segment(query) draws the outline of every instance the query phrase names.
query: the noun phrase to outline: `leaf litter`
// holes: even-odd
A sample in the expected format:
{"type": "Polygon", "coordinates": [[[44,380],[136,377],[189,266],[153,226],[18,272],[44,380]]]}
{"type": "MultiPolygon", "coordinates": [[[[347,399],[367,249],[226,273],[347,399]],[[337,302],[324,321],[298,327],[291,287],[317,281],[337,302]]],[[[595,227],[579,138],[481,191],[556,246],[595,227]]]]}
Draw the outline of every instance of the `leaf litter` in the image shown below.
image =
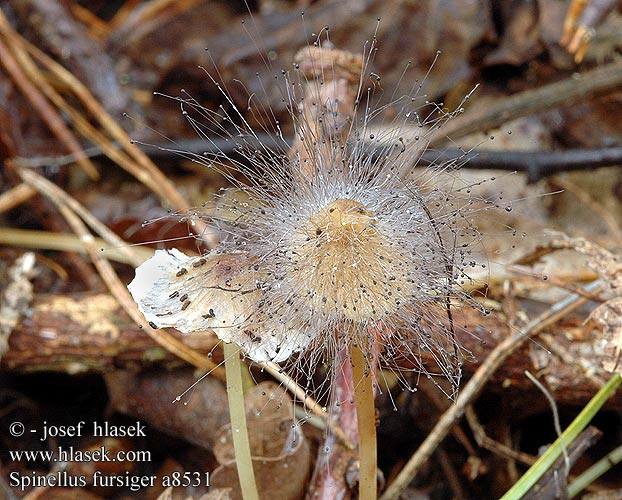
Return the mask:
{"type": "MultiPolygon", "coordinates": [[[[587,227],[586,229],[587,229],[589,233],[589,230],[592,228],[587,227]]],[[[513,215],[516,214],[516,210],[514,210],[513,213],[513,215]]],[[[521,227],[517,224],[515,225],[512,226],[516,226],[521,227]]],[[[499,136],[499,134],[494,134],[497,136],[499,136]]],[[[532,231],[527,231],[530,232],[532,231]]],[[[183,303],[182,306],[183,308],[183,303]]],[[[209,314],[209,311],[208,312],[209,314]]]]}

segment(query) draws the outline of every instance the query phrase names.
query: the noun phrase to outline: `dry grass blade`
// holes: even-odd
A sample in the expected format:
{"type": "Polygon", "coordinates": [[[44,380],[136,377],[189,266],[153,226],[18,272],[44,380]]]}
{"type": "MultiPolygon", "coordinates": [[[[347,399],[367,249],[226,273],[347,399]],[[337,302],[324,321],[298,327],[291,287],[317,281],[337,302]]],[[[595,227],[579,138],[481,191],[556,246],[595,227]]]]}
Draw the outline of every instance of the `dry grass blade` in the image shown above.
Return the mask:
{"type": "MultiPolygon", "coordinates": [[[[139,147],[134,144],[126,133],[93,96],[89,90],[73,75],[62,66],[38,49],[26,41],[22,40],[25,49],[44,65],[60,82],[71,90],[89,112],[99,123],[104,131],[119,144],[114,144],[104,133],[99,131],[92,126],[79,114],[72,116],[91,139],[100,146],[104,154],[150,189],[169,205],[176,210],[183,212],[190,210],[190,206],[169,180],[139,147]]],[[[213,237],[202,221],[194,221],[193,230],[210,246],[214,245],[213,237]]]]}
{"type": "Polygon", "coordinates": [[[217,367],[212,361],[199,354],[163,330],[153,329],[138,310],[127,289],[120,280],[106,257],[95,244],[95,239],[80,218],[72,208],[71,204],[79,204],[66,193],[44,178],[33,172],[18,168],[19,175],[42,194],[49,198],[57,207],[82,242],[102,278],[113,295],[132,319],[143,327],[146,333],[155,340],[158,344],[187,362],[220,378],[224,378],[221,368],[217,367]]]}
{"type": "MultiPolygon", "coordinates": [[[[32,171],[21,168],[17,168],[18,174],[27,182],[32,186],[35,186],[41,193],[41,185],[45,190],[47,195],[51,194],[57,199],[63,199],[65,204],[67,205],[75,212],[97,233],[103,238],[106,243],[112,247],[134,266],[139,265],[144,261],[144,251],[138,250],[138,247],[133,247],[119,237],[95,217],[84,207],[77,201],[60,188],[32,171]]],[[[99,247],[100,253],[103,248],[99,247]]]]}
{"type": "Polygon", "coordinates": [[[111,30],[120,31],[127,33],[133,33],[142,36],[157,28],[160,24],[166,22],[168,16],[164,16],[167,11],[171,11],[171,15],[182,13],[190,9],[200,1],[198,0],[153,0],[138,7],[134,1],[126,2],[124,6],[118,11],[110,22],[111,30]]]}
{"type": "MultiPolygon", "coordinates": [[[[106,22],[86,8],[77,3],[73,3],[69,7],[73,16],[78,20],[88,27],[88,32],[90,37],[97,40],[101,40],[106,38],[109,35],[110,31],[109,23],[106,22]]],[[[126,2],[126,5],[133,3],[131,2],[126,2]]]]}
{"type": "MultiPolygon", "coordinates": [[[[10,42],[19,59],[22,70],[7,48],[3,50],[4,44],[0,45],[0,52],[4,65],[14,61],[16,69],[21,75],[17,83],[26,86],[28,97],[36,100],[47,111],[45,116],[58,117],[56,125],[57,129],[71,138],[64,140],[69,144],[74,141],[76,147],[70,148],[76,159],[92,178],[97,178],[97,172],[58,115],[45,98],[30,81],[34,81],[42,91],[54,104],[58,109],[62,109],[71,119],[77,130],[85,137],[96,143],[108,157],[143,183],[174,209],[183,212],[187,211],[191,208],[174,186],[140,148],[133,144],[125,132],[107,112],[79,80],[62,66],[13,31],[4,15],[0,11],[0,29],[5,38],[10,42]],[[42,63],[50,73],[77,97],[89,113],[101,126],[104,132],[99,131],[80,112],[69,105],[65,100],[47,81],[38,70],[30,55],[42,63]],[[85,162],[92,166],[91,172],[82,164],[85,162]],[[22,69],[27,72],[31,80],[27,79],[22,69]],[[122,150],[113,142],[117,141],[122,150]]],[[[204,224],[200,221],[195,221],[192,230],[210,245],[214,243],[204,224]]]]}
{"type": "Polygon", "coordinates": [[[13,31],[4,14],[0,10],[0,34],[4,40],[0,40],[0,62],[11,76],[23,95],[28,99],[52,132],[75,156],[76,161],[88,176],[93,179],[99,178],[99,173],[93,164],[85,154],[80,145],[72,133],[67,127],[57,110],[52,107],[44,95],[53,90],[37,70],[34,64],[16,41],[22,38],[17,33],[13,31]]]}
{"type": "Polygon", "coordinates": [[[6,191],[0,195],[0,213],[6,212],[12,209],[31,198],[37,191],[25,183],[22,183],[6,191]]]}
{"type": "MultiPolygon", "coordinates": [[[[75,252],[88,254],[82,242],[74,234],[65,234],[48,231],[30,230],[11,228],[0,228],[0,244],[11,246],[26,248],[75,252]]],[[[125,246],[120,248],[112,248],[106,249],[106,257],[111,260],[121,263],[132,265],[137,261],[142,259],[144,261],[154,254],[151,248],[143,247],[133,247],[131,256],[127,254],[125,246]]],[[[93,241],[98,248],[102,248],[108,244],[104,239],[97,238],[93,241]]]]}

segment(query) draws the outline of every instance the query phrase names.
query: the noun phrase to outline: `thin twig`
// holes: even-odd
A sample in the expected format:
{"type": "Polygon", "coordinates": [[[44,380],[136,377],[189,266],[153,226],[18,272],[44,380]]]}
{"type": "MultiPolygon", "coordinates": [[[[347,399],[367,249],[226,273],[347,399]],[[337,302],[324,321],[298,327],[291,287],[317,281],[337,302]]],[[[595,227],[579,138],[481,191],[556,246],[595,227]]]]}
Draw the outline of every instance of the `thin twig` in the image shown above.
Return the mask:
{"type": "MultiPolygon", "coordinates": [[[[558,438],[561,437],[562,432],[559,417],[559,412],[555,400],[548,389],[527,370],[524,371],[525,375],[545,396],[550,406],[553,417],[554,428],[558,438]]],[[[569,475],[570,467],[570,461],[566,447],[562,447],[563,456],[566,468],[565,472],[567,477],[569,475]]]]}
{"type": "MultiPolygon", "coordinates": [[[[528,267],[520,265],[508,265],[506,270],[531,277],[540,282],[546,282],[559,288],[567,291],[571,293],[579,295],[589,300],[600,304],[606,300],[596,294],[587,292],[581,287],[567,281],[554,275],[539,273],[528,267]]],[[[573,278],[577,279],[574,275],[573,278]]]]}
{"type": "Polygon", "coordinates": [[[522,92],[502,99],[487,106],[476,106],[463,115],[447,123],[429,139],[436,146],[447,143],[448,139],[454,140],[473,133],[494,129],[509,121],[519,117],[541,112],[563,105],[568,106],[592,98],[608,94],[622,87],[622,61],[617,61],[580,74],[574,73],[564,80],[546,85],[539,88],[522,92]]]}
{"type": "MultiPolygon", "coordinates": [[[[494,169],[515,172],[525,172],[529,182],[536,182],[541,179],[562,172],[581,170],[590,170],[607,167],[617,167],[622,165],[622,147],[608,147],[606,148],[578,148],[565,151],[519,151],[475,150],[467,151],[457,148],[442,148],[425,151],[418,160],[418,166],[446,164],[459,165],[461,169],[494,169]]],[[[200,155],[221,154],[235,154],[236,141],[214,138],[208,143],[202,139],[188,139],[175,141],[174,148],[169,144],[156,143],[141,146],[153,159],[179,157],[179,150],[200,155]]],[[[264,146],[278,152],[282,147],[282,141],[269,134],[257,134],[256,138],[244,139],[250,145],[264,146]]],[[[381,148],[387,145],[375,139],[369,143],[369,148],[381,148]]],[[[285,136],[285,140],[289,145],[293,142],[292,138],[285,136]]],[[[380,131],[379,136],[384,135],[380,131]]]]}
{"type": "Polygon", "coordinates": [[[465,410],[465,416],[471,430],[479,446],[486,449],[499,456],[522,463],[524,465],[530,466],[537,460],[532,456],[521,451],[516,451],[509,447],[487,436],[484,428],[480,422],[472,405],[470,403],[465,410]]]}
{"type": "Polygon", "coordinates": [[[475,150],[465,151],[461,149],[449,148],[438,151],[426,151],[422,156],[420,164],[425,165],[444,163],[457,164],[460,168],[479,169],[495,169],[509,171],[525,172],[529,183],[533,183],[552,175],[563,172],[582,170],[592,170],[605,167],[619,167],[622,163],[622,147],[609,147],[588,149],[578,148],[565,151],[509,151],[475,150]]]}
{"type": "MultiPolygon", "coordinates": [[[[538,333],[573,310],[587,302],[585,298],[573,295],[555,304],[542,314],[531,321],[523,328],[496,346],[462,390],[454,405],[447,410],[442,416],[435,427],[380,498],[380,500],[397,500],[400,494],[414,478],[422,466],[430,457],[438,445],[445,437],[457,420],[462,417],[466,408],[479,394],[493,374],[500,366],[522,343],[525,339],[538,333]]],[[[589,291],[595,291],[604,286],[603,280],[597,280],[585,287],[589,291]]]]}

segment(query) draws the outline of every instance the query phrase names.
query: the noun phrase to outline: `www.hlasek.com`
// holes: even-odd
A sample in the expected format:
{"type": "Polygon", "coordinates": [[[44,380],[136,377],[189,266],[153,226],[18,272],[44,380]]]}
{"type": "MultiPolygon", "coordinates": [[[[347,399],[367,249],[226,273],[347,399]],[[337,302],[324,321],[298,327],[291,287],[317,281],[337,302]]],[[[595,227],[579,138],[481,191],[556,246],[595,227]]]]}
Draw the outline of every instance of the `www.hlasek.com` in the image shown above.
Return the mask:
{"type": "MultiPolygon", "coordinates": [[[[62,469],[63,464],[89,462],[151,462],[151,452],[142,450],[116,450],[112,452],[103,445],[95,449],[77,449],[72,446],[65,447],[59,446],[53,450],[10,450],[9,455],[13,462],[41,462],[55,465],[50,473],[35,471],[24,473],[15,470],[9,473],[9,485],[22,491],[35,487],[117,487],[128,488],[134,492],[143,488],[156,486],[156,482],[163,487],[208,487],[210,483],[209,472],[173,472],[166,476],[125,474],[107,475],[96,469],[92,474],[74,474],[62,469]]],[[[145,426],[139,422],[131,425],[117,426],[104,423],[93,422],[89,425],[82,421],[76,425],[56,426],[43,422],[41,429],[29,429],[30,433],[41,435],[40,441],[45,441],[51,437],[80,437],[87,435],[106,438],[117,437],[145,437],[145,426]]],[[[10,434],[15,438],[23,436],[27,430],[21,422],[13,422],[9,427],[10,434]]]]}
{"type": "Polygon", "coordinates": [[[98,448],[85,450],[76,449],[72,446],[65,448],[59,445],[56,450],[13,450],[9,451],[9,455],[12,461],[41,462],[47,463],[56,462],[151,462],[151,452],[143,450],[136,451],[132,450],[118,450],[112,453],[103,445],[98,448]]]}

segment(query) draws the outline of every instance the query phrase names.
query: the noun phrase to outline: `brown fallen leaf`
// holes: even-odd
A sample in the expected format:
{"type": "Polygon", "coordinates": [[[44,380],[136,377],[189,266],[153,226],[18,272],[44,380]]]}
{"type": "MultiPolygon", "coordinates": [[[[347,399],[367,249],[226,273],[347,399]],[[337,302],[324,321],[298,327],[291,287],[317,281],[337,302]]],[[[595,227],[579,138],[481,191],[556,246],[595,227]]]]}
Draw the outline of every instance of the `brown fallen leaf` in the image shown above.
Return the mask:
{"type": "MultiPolygon", "coordinates": [[[[309,446],[304,435],[296,424],[293,412],[293,403],[283,388],[272,382],[264,382],[250,390],[245,397],[250,446],[260,498],[269,498],[273,500],[293,500],[303,498],[311,461],[309,446]]],[[[211,485],[218,488],[231,487],[231,499],[242,499],[239,485],[230,425],[226,425],[222,428],[213,453],[221,464],[211,475],[211,485]]]]}
{"type": "Polygon", "coordinates": [[[118,370],[105,374],[111,404],[118,412],[142,418],[152,426],[168,434],[182,438],[199,446],[211,448],[217,438],[216,431],[229,420],[225,386],[213,377],[206,377],[189,393],[178,402],[173,402],[183,393],[196,382],[196,376],[190,371],[180,370],[172,372],[157,371],[136,373],[118,370]]]}

